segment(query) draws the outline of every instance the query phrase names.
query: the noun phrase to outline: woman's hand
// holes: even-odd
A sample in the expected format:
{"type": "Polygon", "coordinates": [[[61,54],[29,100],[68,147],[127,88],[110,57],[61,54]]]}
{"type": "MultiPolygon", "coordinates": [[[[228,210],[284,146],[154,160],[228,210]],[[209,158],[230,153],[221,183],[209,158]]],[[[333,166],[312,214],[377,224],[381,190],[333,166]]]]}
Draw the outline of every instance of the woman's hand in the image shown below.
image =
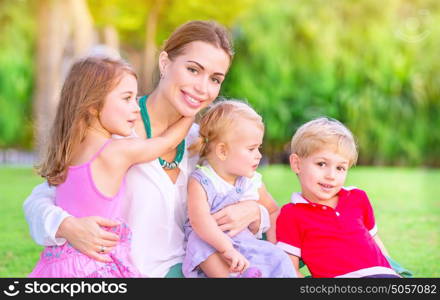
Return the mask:
{"type": "Polygon", "coordinates": [[[82,253],[98,261],[105,262],[111,261],[109,257],[103,254],[108,254],[117,244],[119,240],[119,236],[114,233],[109,232],[101,228],[101,226],[112,227],[119,225],[118,222],[100,217],[93,216],[91,217],[78,218],[72,217],[68,217],[61,223],[55,237],[64,238],[76,249],[82,253]]]}
{"type": "Polygon", "coordinates": [[[260,218],[260,211],[257,202],[252,200],[247,201],[243,201],[226,207],[212,215],[216,221],[219,228],[223,231],[230,231],[227,233],[230,237],[234,236],[254,222],[259,224],[260,218]]]}
{"type": "Polygon", "coordinates": [[[237,272],[242,273],[249,267],[249,261],[239,252],[234,248],[233,247],[228,249],[221,253],[222,256],[227,262],[230,266],[230,270],[229,271],[233,273],[237,272]]]}

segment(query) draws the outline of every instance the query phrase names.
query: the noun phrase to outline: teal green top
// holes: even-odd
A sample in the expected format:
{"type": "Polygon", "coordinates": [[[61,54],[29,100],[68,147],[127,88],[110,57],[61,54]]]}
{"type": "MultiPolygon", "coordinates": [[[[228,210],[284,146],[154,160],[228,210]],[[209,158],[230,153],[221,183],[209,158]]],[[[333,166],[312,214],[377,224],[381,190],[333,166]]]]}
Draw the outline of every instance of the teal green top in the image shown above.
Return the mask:
{"type": "MultiPolygon", "coordinates": [[[[173,162],[168,162],[166,161],[160,157],[158,158],[161,165],[164,169],[173,169],[177,168],[179,164],[182,160],[185,149],[185,139],[183,139],[181,143],[178,146],[176,155],[173,162]]],[[[147,109],[146,104],[148,96],[149,95],[145,95],[140,98],[139,103],[141,115],[146,132],[147,136],[147,138],[151,138],[152,136],[152,132],[150,120],[147,109]]]]}

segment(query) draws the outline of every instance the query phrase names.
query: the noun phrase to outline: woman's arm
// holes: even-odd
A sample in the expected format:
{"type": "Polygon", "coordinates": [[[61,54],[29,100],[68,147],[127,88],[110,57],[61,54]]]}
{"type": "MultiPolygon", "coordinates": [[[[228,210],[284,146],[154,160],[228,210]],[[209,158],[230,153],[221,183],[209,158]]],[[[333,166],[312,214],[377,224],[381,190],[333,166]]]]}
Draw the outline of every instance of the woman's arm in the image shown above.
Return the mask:
{"type": "Polygon", "coordinates": [[[254,200],[248,200],[244,201],[241,201],[235,204],[230,205],[226,207],[212,215],[220,229],[220,230],[225,231],[229,230],[228,235],[233,237],[244,229],[248,227],[253,233],[257,232],[261,222],[260,211],[260,205],[254,200]]]}
{"type": "Polygon", "coordinates": [[[101,226],[113,227],[119,225],[119,223],[115,221],[96,216],[78,218],[70,217],[65,218],[59,227],[56,235],[65,238],[76,249],[82,253],[98,261],[105,262],[110,262],[113,260],[105,255],[103,255],[112,251],[113,247],[115,247],[119,240],[119,236],[115,234],[102,229],[101,226]],[[103,245],[105,248],[104,252],[100,252],[103,245]]]}
{"type": "Polygon", "coordinates": [[[61,208],[55,205],[55,187],[51,187],[45,182],[34,188],[34,189],[23,205],[24,213],[29,226],[31,235],[35,242],[41,245],[46,246],[61,245],[68,241],[77,249],[81,252],[99,261],[107,261],[109,259],[97,253],[102,245],[108,247],[106,254],[117,243],[118,237],[116,234],[108,232],[98,226],[114,226],[119,224],[113,221],[97,217],[77,218],[71,216],[61,208]]]}
{"type": "Polygon", "coordinates": [[[259,190],[259,193],[260,197],[258,201],[258,203],[262,205],[266,208],[269,213],[270,217],[270,226],[268,230],[266,232],[266,238],[269,242],[276,243],[276,220],[278,216],[280,209],[279,207],[271,195],[267,190],[264,185],[263,183],[259,190]]]}
{"type": "MultiPolygon", "coordinates": [[[[220,228],[223,231],[229,230],[228,235],[230,236],[234,236],[246,228],[255,234],[260,237],[262,232],[265,232],[270,226],[270,218],[269,213],[265,206],[260,204],[256,201],[257,199],[242,201],[226,207],[212,215],[220,228]]],[[[259,190],[260,198],[271,197],[263,185],[259,190]]]]}
{"type": "Polygon", "coordinates": [[[61,237],[56,237],[56,233],[61,222],[70,215],[62,209],[56,206],[55,205],[55,194],[56,188],[48,186],[47,181],[41,184],[36,186],[23,204],[23,208],[26,220],[29,226],[31,236],[36,243],[45,246],[61,245],[65,243],[66,240],[61,237]]]}

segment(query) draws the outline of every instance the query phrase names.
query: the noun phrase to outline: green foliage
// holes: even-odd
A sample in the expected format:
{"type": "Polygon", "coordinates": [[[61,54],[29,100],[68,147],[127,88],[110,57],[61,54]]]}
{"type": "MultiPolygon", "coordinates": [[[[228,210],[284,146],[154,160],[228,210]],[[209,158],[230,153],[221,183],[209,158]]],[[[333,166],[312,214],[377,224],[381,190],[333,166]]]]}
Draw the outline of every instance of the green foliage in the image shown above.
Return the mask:
{"type": "Polygon", "coordinates": [[[265,152],[271,157],[283,150],[298,126],[312,118],[324,115],[338,119],[346,124],[357,136],[360,148],[360,163],[408,165],[422,164],[431,165],[440,165],[440,136],[439,125],[440,107],[439,62],[437,58],[440,41],[440,7],[437,1],[421,1],[417,3],[402,0],[384,1],[377,0],[347,1],[300,0],[294,1],[270,0],[262,2],[249,16],[236,25],[235,36],[237,54],[223,89],[225,96],[245,98],[262,114],[267,126],[265,152]]]}
{"type": "MultiPolygon", "coordinates": [[[[195,0],[182,1],[168,0],[87,0],[97,29],[110,25],[117,29],[123,49],[133,55],[133,62],[139,63],[144,46],[146,20],[153,6],[162,3],[157,26],[156,42],[159,46],[177,26],[191,19],[214,19],[233,28],[237,55],[221,91],[225,96],[248,99],[263,116],[267,126],[264,150],[272,162],[281,161],[280,154],[287,150],[289,141],[298,126],[315,117],[323,115],[336,118],[345,123],[356,135],[360,148],[360,164],[415,165],[440,166],[440,61],[437,56],[440,45],[440,2],[436,0],[336,0],[332,1],[316,0],[226,0],[222,2],[195,0]]],[[[35,11],[39,2],[34,0],[0,0],[0,126],[0,147],[32,147],[32,108],[31,103],[34,80],[34,60],[36,33],[35,11]]]]}
{"type": "Polygon", "coordinates": [[[228,26],[234,23],[247,9],[255,4],[258,0],[225,0],[220,3],[215,1],[193,0],[180,1],[168,0],[131,0],[129,6],[125,0],[88,0],[90,10],[98,27],[102,27],[110,24],[116,27],[120,35],[121,41],[132,47],[138,49],[142,49],[145,35],[145,26],[148,15],[152,8],[160,4],[158,23],[158,29],[156,41],[159,46],[177,26],[191,20],[201,19],[206,20],[210,19],[215,20],[228,26]]]}
{"type": "Polygon", "coordinates": [[[258,0],[223,0],[223,2],[199,0],[187,0],[185,1],[172,1],[172,5],[168,5],[167,9],[163,11],[161,21],[160,20],[162,31],[159,33],[158,38],[159,44],[168,37],[171,32],[178,26],[191,20],[214,20],[226,26],[230,26],[244,15],[250,8],[255,6],[258,2],[258,0]]]}
{"type": "Polygon", "coordinates": [[[154,0],[147,1],[143,0],[131,0],[127,6],[128,2],[123,0],[87,0],[89,8],[98,29],[110,25],[115,27],[118,31],[122,43],[130,45],[136,48],[141,49],[143,45],[143,41],[146,17],[149,11],[154,0]]]}
{"type": "Polygon", "coordinates": [[[32,111],[32,107],[31,103],[34,74],[34,51],[35,21],[32,15],[32,4],[30,0],[12,1],[14,0],[4,0],[0,2],[0,43],[2,46],[0,52],[0,148],[7,147],[21,147],[30,148],[32,145],[32,125],[31,121],[32,111]]]}

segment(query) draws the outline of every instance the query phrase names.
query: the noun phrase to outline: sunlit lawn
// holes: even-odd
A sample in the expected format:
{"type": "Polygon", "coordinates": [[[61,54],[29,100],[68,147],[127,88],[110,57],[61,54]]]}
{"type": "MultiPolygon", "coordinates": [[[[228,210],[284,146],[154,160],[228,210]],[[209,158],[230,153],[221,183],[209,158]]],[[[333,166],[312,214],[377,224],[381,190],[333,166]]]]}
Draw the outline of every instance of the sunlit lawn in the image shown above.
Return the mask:
{"type": "MultiPolygon", "coordinates": [[[[440,277],[440,170],[388,168],[357,167],[350,171],[347,185],[353,185],[366,190],[373,204],[380,235],[392,257],[405,267],[413,272],[416,277],[440,277]]],[[[26,222],[23,214],[22,205],[24,200],[30,193],[35,185],[43,181],[28,168],[0,168],[0,277],[24,277],[31,271],[39,256],[42,247],[37,245],[31,240],[26,222]]],[[[265,182],[269,190],[280,205],[288,202],[293,191],[298,191],[299,186],[295,175],[286,166],[272,166],[261,169],[265,182]]]]}

